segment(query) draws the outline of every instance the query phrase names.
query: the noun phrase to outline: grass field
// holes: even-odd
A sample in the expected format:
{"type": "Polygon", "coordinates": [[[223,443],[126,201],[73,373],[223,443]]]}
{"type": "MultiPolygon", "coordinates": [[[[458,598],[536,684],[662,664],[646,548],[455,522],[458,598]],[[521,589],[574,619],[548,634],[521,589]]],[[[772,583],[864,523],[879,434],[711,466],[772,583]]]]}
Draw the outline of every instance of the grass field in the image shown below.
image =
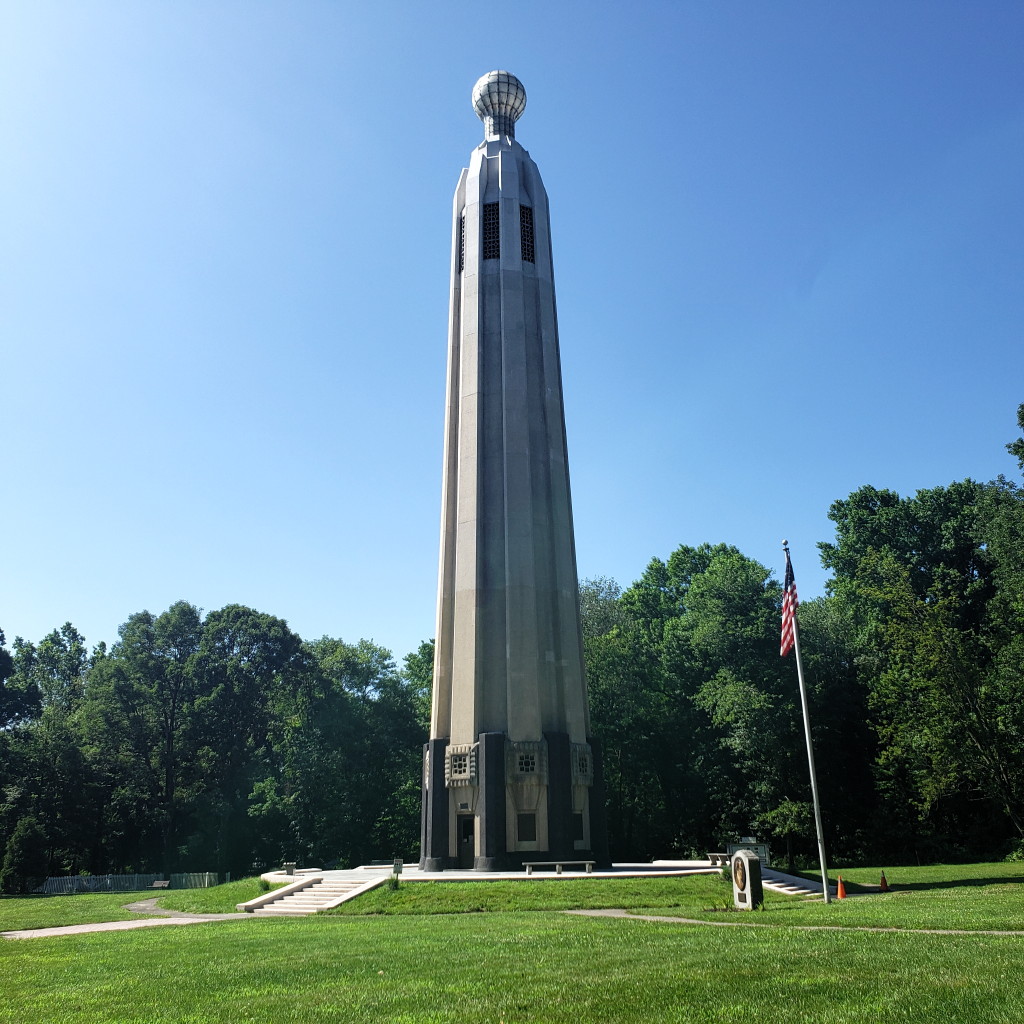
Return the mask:
{"type": "Polygon", "coordinates": [[[140,915],[123,909],[125,904],[160,896],[159,905],[168,909],[207,914],[236,912],[236,904],[255,898],[264,891],[258,878],[248,878],[205,889],[190,889],[160,892],[149,889],[135,892],[17,897],[0,896],[0,931],[8,931],[122,920],[137,919],[140,915]]]}
{"type": "Polygon", "coordinates": [[[259,878],[247,878],[208,888],[175,890],[167,892],[159,901],[159,907],[200,914],[225,913],[236,912],[236,904],[254,899],[269,890],[266,886],[260,884],[259,878]]]}
{"type": "Polygon", "coordinates": [[[154,895],[151,891],[131,893],[131,892],[50,896],[28,896],[20,897],[0,896],[0,931],[5,931],[133,919],[139,916],[123,909],[124,904],[154,895]]]}
{"type": "Polygon", "coordinates": [[[584,909],[658,907],[684,909],[697,913],[703,908],[723,905],[726,900],[731,904],[731,883],[725,883],[718,874],[662,878],[585,879],[503,880],[468,883],[426,882],[402,883],[397,890],[380,887],[328,913],[346,915],[385,914],[392,915],[584,909]]]}
{"type": "Polygon", "coordinates": [[[856,907],[884,906],[892,924],[945,917],[940,926],[955,927],[978,906],[981,915],[1005,928],[1018,921],[1019,875],[1011,865],[971,865],[888,873],[891,881],[908,886],[889,897],[860,896],[831,907],[781,897],[760,914],[707,914],[710,919],[750,920],[780,927],[722,928],[568,916],[539,906],[580,900],[579,887],[593,886],[588,902],[605,901],[619,885],[619,904],[669,913],[674,883],[678,909],[719,901],[728,890],[717,878],[653,879],[657,886],[638,886],[638,880],[403,884],[376,913],[295,919],[261,919],[0,943],[0,1021],[4,1024],[156,1024],[270,1024],[274,1022],[392,1022],[396,1024],[618,1022],[783,1022],[944,1022],[983,1024],[1024,1020],[1024,994],[1019,983],[1024,937],[798,930],[787,926],[803,911],[820,924],[848,923],[837,915],[865,913],[856,907]],[[519,909],[474,914],[469,903],[498,904],[516,898],[519,909]],[[523,886],[518,895],[501,892],[506,885],[523,886]]]}

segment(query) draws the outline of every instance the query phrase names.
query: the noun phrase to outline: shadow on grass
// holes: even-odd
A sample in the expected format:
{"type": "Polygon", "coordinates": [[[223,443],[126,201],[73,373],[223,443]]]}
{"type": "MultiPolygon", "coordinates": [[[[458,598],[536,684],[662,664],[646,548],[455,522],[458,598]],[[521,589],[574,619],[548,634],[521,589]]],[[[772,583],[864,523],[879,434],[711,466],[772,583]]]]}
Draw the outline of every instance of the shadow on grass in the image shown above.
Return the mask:
{"type": "MultiPolygon", "coordinates": [[[[1024,883],[1024,871],[1012,874],[992,876],[945,878],[917,881],[903,881],[899,879],[899,867],[890,869],[888,873],[895,877],[888,879],[889,892],[906,892],[969,887],[978,888],[1024,883]]],[[[874,894],[880,891],[880,885],[854,881],[844,876],[844,884],[849,894],[874,894]]],[[[801,877],[820,883],[820,873],[805,871],[796,873],[796,877],[801,877]]],[[[845,869],[841,870],[830,869],[830,881],[834,887],[839,876],[844,874],[845,869]]]]}
{"type": "Polygon", "coordinates": [[[1009,884],[1019,884],[1024,882],[1024,874],[1015,875],[996,878],[961,878],[954,880],[942,880],[925,882],[889,883],[891,891],[918,891],[967,887],[1003,886],[1009,884]]]}

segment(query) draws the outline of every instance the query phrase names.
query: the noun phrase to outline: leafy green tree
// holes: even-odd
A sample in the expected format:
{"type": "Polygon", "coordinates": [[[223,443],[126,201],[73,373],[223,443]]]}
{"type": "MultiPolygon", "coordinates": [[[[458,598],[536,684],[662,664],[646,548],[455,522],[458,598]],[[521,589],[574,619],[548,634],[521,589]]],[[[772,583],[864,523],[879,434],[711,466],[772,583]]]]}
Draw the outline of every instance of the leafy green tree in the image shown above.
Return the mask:
{"type": "Polygon", "coordinates": [[[6,648],[4,634],[0,630],[0,730],[5,730],[38,717],[41,710],[42,700],[38,685],[34,678],[18,672],[15,660],[6,648]]]}
{"type": "MultiPolygon", "coordinates": [[[[850,606],[834,595],[803,602],[798,611],[802,653],[810,703],[817,776],[829,857],[840,857],[856,861],[870,856],[872,849],[892,844],[878,839],[887,828],[887,818],[878,814],[879,800],[874,770],[879,740],[868,705],[868,691],[858,671],[857,626],[850,606]]],[[[804,854],[813,857],[815,849],[813,826],[809,837],[794,831],[785,836],[788,849],[799,843],[804,854]]],[[[786,659],[791,676],[796,673],[791,659],[786,659]]]]}
{"type": "Polygon", "coordinates": [[[607,795],[610,849],[614,860],[650,857],[654,851],[668,849],[673,838],[664,785],[653,753],[663,739],[670,698],[660,682],[660,662],[640,630],[623,631],[615,627],[607,634],[589,637],[584,642],[593,733],[602,744],[605,789],[607,795]]]}
{"type": "Polygon", "coordinates": [[[0,686],[5,713],[0,738],[0,845],[10,842],[17,822],[29,817],[44,829],[48,843],[48,857],[53,870],[78,870],[89,865],[89,849],[95,837],[95,801],[91,773],[82,752],[81,737],[77,727],[76,712],[81,703],[88,658],[83,637],[69,622],[34,646],[17,637],[12,658],[3,650],[4,671],[10,673],[0,686]]]}
{"type": "MultiPolygon", "coordinates": [[[[589,617],[604,624],[584,633],[594,732],[604,744],[612,855],[635,857],[704,851],[749,828],[789,794],[807,790],[806,769],[802,768],[795,684],[778,655],[780,587],[767,570],[729,545],[681,546],[665,561],[653,559],[640,579],[615,601],[616,608],[589,617]]],[[[607,588],[590,588],[591,605],[611,598],[607,588]]]]}
{"type": "Polygon", "coordinates": [[[1014,646],[1018,631],[1014,592],[1019,564],[1016,541],[1024,524],[1017,489],[1003,481],[983,485],[969,480],[903,497],[867,487],[834,504],[830,514],[837,524],[836,543],[822,545],[823,562],[836,572],[830,588],[852,622],[852,651],[877,740],[876,781],[885,810],[881,816],[919,853],[940,850],[968,853],[972,837],[978,850],[1005,840],[990,811],[998,807],[1018,834],[1022,823],[1021,700],[1022,677],[1014,646]]]}
{"type": "Polygon", "coordinates": [[[89,666],[89,657],[84,638],[70,622],[49,634],[36,646],[17,637],[14,642],[13,671],[7,684],[17,703],[19,720],[26,720],[37,716],[44,707],[51,707],[65,714],[71,713],[79,704],[83,696],[85,675],[89,666]]]}
{"type": "Polygon", "coordinates": [[[792,873],[795,869],[793,838],[799,838],[812,841],[817,837],[812,803],[804,801],[793,801],[785,797],[777,806],[761,815],[757,822],[758,832],[768,838],[779,838],[785,843],[786,850],[787,870],[792,873]]]}
{"type": "Polygon", "coordinates": [[[620,603],[621,589],[617,582],[607,577],[596,577],[592,579],[580,580],[579,591],[582,633],[585,639],[607,635],[615,627],[625,627],[628,617],[620,603]]]}
{"type": "MultiPolygon", "coordinates": [[[[1006,445],[1007,449],[1018,461],[1020,469],[1024,472],[1024,437],[1020,437],[1011,442],[1006,445]]],[[[1024,432],[1024,403],[1018,407],[1017,414],[1017,420],[1019,428],[1024,432]]]]}
{"type": "Polygon", "coordinates": [[[22,894],[29,893],[42,884],[48,875],[48,860],[47,839],[37,820],[29,815],[19,820],[7,844],[0,874],[0,890],[9,894],[22,894]]]}
{"type": "Polygon", "coordinates": [[[421,747],[426,738],[422,676],[430,662],[425,644],[407,664],[408,676],[399,673],[389,652],[366,640],[353,644],[326,637],[303,646],[311,667],[278,722],[267,775],[254,786],[250,813],[256,821],[266,857],[292,856],[324,863],[353,864],[391,855],[410,856],[416,848],[419,824],[421,747]]]}
{"type": "Polygon", "coordinates": [[[429,729],[431,713],[431,702],[435,648],[435,643],[432,639],[421,643],[415,652],[408,653],[403,659],[402,677],[416,704],[418,720],[424,732],[429,729]]]}
{"type": "Polygon", "coordinates": [[[719,762],[720,790],[713,792],[718,834],[750,831],[755,821],[788,793],[807,791],[806,767],[801,762],[800,714],[792,666],[778,656],[780,587],[766,568],[732,548],[718,546],[703,569],[692,574],[686,598],[686,615],[672,623],[667,635],[680,666],[678,675],[687,670],[699,684],[693,695],[694,704],[709,715],[722,756],[719,762]]]}
{"type": "Polygon", "coordinates": [[[291,692],[304,665],[300,640],[282,620],[237,605],[201,616],[197,608],[180,601],[158,617],[144,611],[130,617],[120,629],[120,641],[96,661],[89,676],[81,718],[89,756],[106,792],[108,857],[123,863],[158,865],[165,871],[188,867],[237,872],[251,867],[253,836],[247,811],[249,794],[263,770],[281,692],[291,692]]]}
{"type": "Polygon", "coordinates": [[[215,836],[214,848],[199,843],[208,858],[212,853],[219,870],[236,872],[246,869],[251,861],[251,841],[247,803],[255,781],[262,775],[262,765],[272,739],[274,708],[278,693],[292,694],[306,666],[301,639],[280,619],[234,604],[206,616],[195,669],[200,688],[188,730],[205,783],[205,824],[195,839],[215,836]]]}

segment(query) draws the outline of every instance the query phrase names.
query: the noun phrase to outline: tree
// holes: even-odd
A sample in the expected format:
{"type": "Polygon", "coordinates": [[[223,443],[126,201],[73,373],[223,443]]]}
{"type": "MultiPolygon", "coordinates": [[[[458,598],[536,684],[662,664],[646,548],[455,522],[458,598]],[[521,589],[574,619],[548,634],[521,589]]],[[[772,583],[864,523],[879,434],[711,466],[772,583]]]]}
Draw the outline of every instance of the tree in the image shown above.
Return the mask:
{"type": "Polygon", "coordinates": [[[53,707],[64,713],[70,713],[77,707],[83,696],[85,675],[89,667],[89,658],[84,637],[68,622],[34,645],[16,637],[14,645],[15,676],[21,689],[34,700],[37,692],[40,707],[53,707]]]}
{"type": "MultiPolygon", "coordinates": [[[[1024,437],[1020,437],[1011,442],[1006,445],[1007,450],[1017,459],[1020,469],[1024,472],[1024,437]]],[[[1018,407],[1017,414],[1017,420],[1019,428],[1024,432],[1024,403],[1018,407]]]]}
{"type": "Polygon", "coordinates": [[[133,614],[121,628],[119,642],[92,666],[81,716],[90,756],[108,794],[106,833],[113,859],[160,866],[165,872],[186,867],[236,871],[248,869],[252,861],[252,823],[247,813],[250,791],[263,772],[273,727],[274,709],[287,707],[280,697],[294,689],[304,665],[300,640],[282,620],[234,604],[203,617],[194,606],[180,601],[158,617],[148,612],[133,614]]]}
{"type": "Polygon", "coordinates": [[[583,587],[599,627],[585,630],[585,647],[594,732],[604,745],[612,855],[637,857],[704,850],[748,829],[790,793],[807,790],[806,770],[802,767],[795,685],[777,654],[781,589],[767,570],[729,545],[681,546],[665,561],[654,558],[641,578],[616,600],[607,586],[583,587]]]}
{"type": "Polygon", "coordinates": [[[597,577],[580,581],[579,592],[582,634],[585,639],[606,635],[614,628],[625,626],[628,617],[620,603],[621,589],[617,582],[607,577],[597,577]]]}
{"type": "Polygon", "coordinates": [[[288,714],[280,714],[266,775],[255,784],[251,809],[268,857],[286,854],[325,863],[355,864],[383,855],[409,856],[417,846],[419,828],[421,749],[426,738],[422,677],[431,662],[426,644],[407,663],[409,676],[397,672],[391,653],[365,639],[353,644],[325,636],[303,646],[310,666],[288,706],[288,714]]]}
{"type": "Polygon", "coordinates": [[[759,832],[769,838],[775,837],[784,840],[786,847],[787,870],[792,873],[795,869],[793,841],[794,837],[815,839],[815,826],[812,803],[804,801],[793,801],[785,797],[776,807],[762,814],[757,823],[759,832]]]}
{"type": "Polygon", "coordinates": [[[1017,633],[1014,610],[1016,540],[1024,523],[1015,489],[1004,481],[985,485],[969,480],[923,491],[910,498],[865,487],[833,505],[830,514],[837,524],[837,542],[821,545],[825,565],[836,571],[829,587],[852,621],[854,660],[878,742],[875,773],[888,818],[913,845],[972,852],[961,837],[973,837],[981,849],[1006,837],[989,812],[996,805],[1019,833],[1022,821],[1021,702],[1022,678],[1013,646],[1017,633]]]}
{"type": "Polygon", "coordinates": [[[35,817],[25,816],[19,820],[7,844],[0,874],[0,890],[9,894],[23,894],[30,893],[44,882],[48,874],[48,857],[46,836],[35,817]]]}
{"type": "Polygon", "coordinates": [[[421,643],[415,652],[408,653],[403,660],[402,677],[415,702],[419,723],[424,731],[429,729],[431,714],[431,705],[435,648],[435,641],[432,639],[421,643]]]}
{"type": "Polygon", "coordinates": [[[41,709],[41,695],[37,684],[34,679],[18,672],[15,660],[5,646],[5,637],[0,629],[0,730],[5,730],[38,717],[41,709]]]}

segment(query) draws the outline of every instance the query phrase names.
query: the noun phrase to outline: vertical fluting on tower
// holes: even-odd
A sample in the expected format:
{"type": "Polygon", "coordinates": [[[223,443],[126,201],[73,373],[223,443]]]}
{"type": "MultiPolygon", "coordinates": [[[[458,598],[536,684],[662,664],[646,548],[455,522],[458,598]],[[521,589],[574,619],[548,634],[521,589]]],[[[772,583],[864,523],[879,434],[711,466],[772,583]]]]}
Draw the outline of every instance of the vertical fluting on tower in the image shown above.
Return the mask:
{"type": "Polygon", "coordinates": [[[485,125],[485,137],[459,179],[453,206],[449,347],[436,647],[431,729],[424,760],[423,866],[433,870],[453,866],[498,869],[543,856],[605,859],[604,822],[597,751],[590,736],[580,625],[547,196],[536,165],[514,137],[514,125],[526,105],[525,90],[515,77],[499,70],[483,77],[473,90],[474,106],[485,125]]]}

